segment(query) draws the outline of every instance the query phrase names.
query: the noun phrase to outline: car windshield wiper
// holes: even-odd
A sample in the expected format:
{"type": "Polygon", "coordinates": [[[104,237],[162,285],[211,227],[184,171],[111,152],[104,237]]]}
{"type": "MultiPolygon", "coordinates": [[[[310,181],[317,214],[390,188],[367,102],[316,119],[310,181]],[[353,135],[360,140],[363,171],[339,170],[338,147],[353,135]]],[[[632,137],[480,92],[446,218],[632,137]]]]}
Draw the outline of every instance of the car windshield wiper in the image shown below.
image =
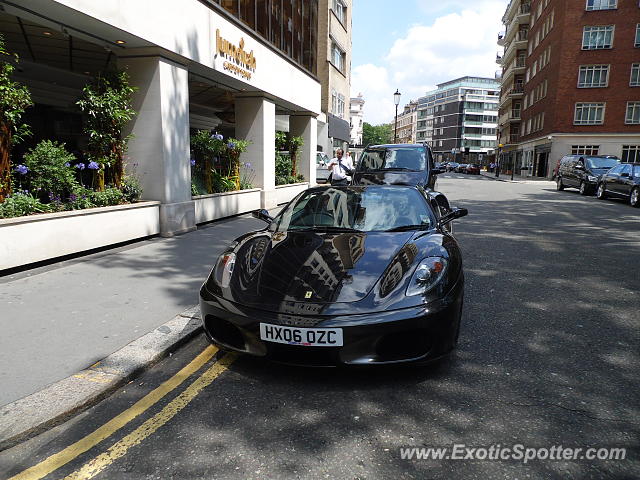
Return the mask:
{"type": "Polygon", "coordinates": [[[428,224],[420,224],[418,225],[407,225],[395,227],[390,229],[384,230],[386,232],[400,232],[405,231],[420,230],[424,230],[428,229],[430,225],[428,224]]]}
{"type": "Polygon", "coordinates": [[[347,227],[343,227],[322,225],[315,226],[311,226],[303,227],[298,228],[294,226],[289,226],[288,231],[308,231],[331,232],[355,232],[359,233],[363,231],[361,230],[355,229],[347,227]]]}

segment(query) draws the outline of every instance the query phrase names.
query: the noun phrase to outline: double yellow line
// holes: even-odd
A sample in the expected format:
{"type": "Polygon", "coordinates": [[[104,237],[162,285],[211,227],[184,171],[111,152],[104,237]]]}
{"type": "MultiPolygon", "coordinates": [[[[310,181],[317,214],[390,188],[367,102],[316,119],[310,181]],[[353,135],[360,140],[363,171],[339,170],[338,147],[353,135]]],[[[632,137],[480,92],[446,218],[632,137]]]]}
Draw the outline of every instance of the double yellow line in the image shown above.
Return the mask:
{"type": "MultiPolygon", "coordinates": [[[[209,346],[186,366],[171,378],[152,391],[132,406],[90,434],[56,454],[12,477],[8,480],[38,480],[60,468],[107,438],[148,409],[181,384],[210,360],[218,350],[215,346],[209,346]]],[[[129,434],[114,444],[108,449],[65,478],[68,480],[85,480],[92,478],[118,459],[126,454],[129,448],[140,443],[172,418],[185,407],[206,387],[210,384],[233,363],[237,356],[236,354],[226,354],[223,358],[216,362],[159,412],[129,434]]]]}

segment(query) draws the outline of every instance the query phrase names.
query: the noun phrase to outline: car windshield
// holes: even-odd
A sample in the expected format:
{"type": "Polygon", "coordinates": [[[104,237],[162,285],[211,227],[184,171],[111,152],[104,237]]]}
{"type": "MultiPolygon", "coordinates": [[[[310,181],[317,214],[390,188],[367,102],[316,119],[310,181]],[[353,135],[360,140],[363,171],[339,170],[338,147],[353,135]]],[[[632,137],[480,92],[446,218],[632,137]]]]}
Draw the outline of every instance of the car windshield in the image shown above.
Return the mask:
{"type": "Polygon", "coordinates": [[[410,147],[395,147],[373,148],[365,150],[361,157],[358,168],[361,171],[399,170],[418,171],[423,171],[426,167],[426,160],[425,149],[421,147],[410,147]]]}
{"type": "Polygon", "coordinates": [[[611,168],[615,166],[619,163],[619,159],[612,157],[588,157],[586,160],[587,167],[591,169],[607,169],[611,168]]]}
{"type": "Polygon", "coordinates": [[[376,231],[394,231],[427,229],[434,224],[434,218],[424,198],[419,191],[413,188],[393,186],[372,186],[368,187],[345,187],[308,190],[291,202],[276,218],[273,227],[277,231],[313,230],[326,232],[357,231],[365,232],[376,231]]]}

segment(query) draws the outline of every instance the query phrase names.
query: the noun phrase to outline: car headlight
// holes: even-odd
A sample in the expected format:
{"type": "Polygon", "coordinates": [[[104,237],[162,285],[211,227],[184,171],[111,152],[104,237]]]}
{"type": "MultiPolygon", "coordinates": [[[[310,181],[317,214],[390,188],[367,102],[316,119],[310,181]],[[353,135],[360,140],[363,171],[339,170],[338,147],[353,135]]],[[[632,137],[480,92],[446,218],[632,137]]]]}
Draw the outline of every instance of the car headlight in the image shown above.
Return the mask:
{"type": "Polygon", "coordinates": [[[446,273],[448,262],[444,257],[428,257],[421,261],[417,267],[406,290],[406,295],[411,296],[424,294],[430,290],[440,282],[446,273]]]}
{"type": "Polygon", "coordinates": [[[590,176],[587,176],[588,181],[593,182],[597,182],[598,178],[598,177],[593,176],[589,175],[590,176]]]}
{"type": "Polygon", "coordinates": [[[217,262],[216,267],[214,271],[214,279],[217,284],[225,289],[229,286],[235,263],[236,257],[235,253],[223,253],[219,258],[217,262]]]}

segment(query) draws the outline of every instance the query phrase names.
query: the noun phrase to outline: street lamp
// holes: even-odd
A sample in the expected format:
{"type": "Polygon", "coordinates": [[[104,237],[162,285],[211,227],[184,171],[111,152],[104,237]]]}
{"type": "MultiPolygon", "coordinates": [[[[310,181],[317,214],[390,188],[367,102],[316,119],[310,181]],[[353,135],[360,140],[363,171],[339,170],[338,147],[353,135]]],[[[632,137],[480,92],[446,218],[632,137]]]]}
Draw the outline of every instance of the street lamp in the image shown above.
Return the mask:
{"type": "Polygon", "coordinates": [[[398,89],[397,89],[393,96],[394,97],[395,109],[395,121],[394,140],[394,144],[397,143],[397,129],[398,123],[397,125],[398,106],[400,102],[401,93],[400,93],[398,89]]]}
{"type": "Polygon", "coordinates": [[[502,158],[501,155],[501,151],[504,146],[503,144],[499,144],[498,147],[498,157],[496,163],[496,168],[495,177],[499,177],[500,173],[501,163],[502,158]]]}

